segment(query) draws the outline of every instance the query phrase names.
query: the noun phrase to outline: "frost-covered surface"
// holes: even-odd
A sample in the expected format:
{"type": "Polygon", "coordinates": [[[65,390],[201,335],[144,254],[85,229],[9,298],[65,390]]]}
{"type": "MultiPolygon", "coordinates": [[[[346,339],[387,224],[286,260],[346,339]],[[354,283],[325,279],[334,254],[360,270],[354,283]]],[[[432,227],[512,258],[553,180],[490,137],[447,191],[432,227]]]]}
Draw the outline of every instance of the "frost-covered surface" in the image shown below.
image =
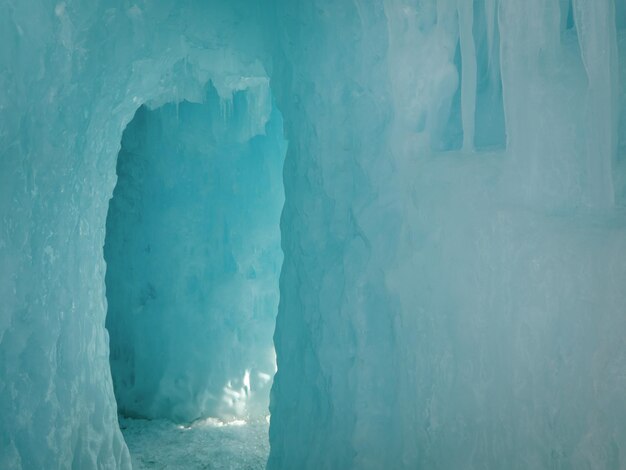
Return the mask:
{"type": "Polygon", "coordinates": [[[201,421],[190,426],[180,426],[165,420],[147,420],[121,419],[120,426],[129,449],[134,470],[167,469],[178,470],[261,470],[265,468],[269,449],[267,421],[247,422],[243,421],[223,422],[216,420],[201,421]]]}
{"type": "Polygon", "coordinates": [[[270,385],[276,366],[272,339],[278,305],[278,279],[282,262],[279,223],[283,200],[282,169],[286,144],[282,138],[282,121],[272,102],[267,80],[236,93],[231,102],[221,102],[214,88],[210,85],[203,103],[172,103],[151,111],[142,107],[125,131],[117,166],[118,180],[109,208],[105,248],[108,313],[106,324],[110,338],[112,375],[119,411],[127,416],[170,419],[176,422],[188,422],[205,417],[255,417],[267,415],[270,385]]]}

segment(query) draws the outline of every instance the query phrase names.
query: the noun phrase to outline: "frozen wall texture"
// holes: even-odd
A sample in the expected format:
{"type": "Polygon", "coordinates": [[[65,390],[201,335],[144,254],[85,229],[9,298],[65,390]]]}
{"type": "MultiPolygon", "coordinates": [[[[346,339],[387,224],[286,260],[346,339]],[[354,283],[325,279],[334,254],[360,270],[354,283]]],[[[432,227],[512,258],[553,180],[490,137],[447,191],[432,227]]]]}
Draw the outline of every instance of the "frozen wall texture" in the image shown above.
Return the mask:
{"type": "Polygon", "coordinates": [[[626,468],[626,340],[626,216],[624,210],[624,69],[626,57],[623,2],[478,0],[474,1],[333,1],[298,2],[278,1],[273,86],[285,119],[289,148],[285,165],[286,204],[282,224],[285,259],[275,340],[278,360],[272,407],[270,468],[336,469],[427,468],[431,469],[626,468]]]}
{"type": "Polygon", "coordinates": [[[118,180],[110,205],[104,251],[108,307],[106,325],[110,336],[111,364],[115,393],[121,414],[186,422],[205,417],[264,419],[268,413],[269,391],[276,364],[272,340],[278,303],[278,279],[282,262],[279,222],[283,201],[282,169],[286,144],[282,139],[282,119],[273,111],[267,78],[243,91],[237,92],[231,102],[221,102],[214,88],[210,87],[204,104],[172,103],[151,111],[142,106],[125,131],[117,166],[118,180]]]}
{"type": "Polygon", "coordinates": [[[280,224],[284,256],[275,339],[278,367],[272,390],[269,469],[501,468],[626,469],[626,313],[626,3],[622,0],[348,0],[199,2],[12,2],[0,0],[0,261],[0,467],[128,467],[128,455],[117,426],[105,328],[103,245],[107,204],[115,183],[115,162],[124,128],[142,103],[154,109],[167,102],[200,101],[210,79],[223,100],[245,85],[247,78],[269,76],[289,144],[284,167],[285,207],[280,224]]]}
{"type": "Polygon", "coordinates": [[[226,101],[236,89],[245,88],[242,77],[264,77],[262,36],[256,24],[263,12],[244,2],[95,1],[89,2],[15,2],[2,0],[0,4],[0,192],[0,444],[0,468],[128,468],[131,462],[117,423],[116,406],[110,373],[108,339],[104,326],[106,313],[103,251],[106,215],[115,183],[115,167],[123,131],[141,104],[157,105],[184,100],[201,101],[209,79],[226,101]]]}

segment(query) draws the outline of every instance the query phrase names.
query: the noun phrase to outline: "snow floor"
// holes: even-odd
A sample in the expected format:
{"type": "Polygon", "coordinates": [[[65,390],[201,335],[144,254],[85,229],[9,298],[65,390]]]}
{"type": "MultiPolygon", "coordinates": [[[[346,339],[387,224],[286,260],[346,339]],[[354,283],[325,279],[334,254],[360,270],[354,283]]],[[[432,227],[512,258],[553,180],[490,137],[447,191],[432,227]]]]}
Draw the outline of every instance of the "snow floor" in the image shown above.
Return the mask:
{"type": "Polygon", "coordinates": [[[188,427],[175,424],[165,420],[145,420],[124,418],[120,417],[120,426],[129,449],[134,470],[153,469],[179,469],[192,470],[199,469],[260,470],[265,468],[269,452],[268,430],[270,425],[266,421],[250,423],[239,421],[227,423],[212,419],[197,422],[188,427]]]}

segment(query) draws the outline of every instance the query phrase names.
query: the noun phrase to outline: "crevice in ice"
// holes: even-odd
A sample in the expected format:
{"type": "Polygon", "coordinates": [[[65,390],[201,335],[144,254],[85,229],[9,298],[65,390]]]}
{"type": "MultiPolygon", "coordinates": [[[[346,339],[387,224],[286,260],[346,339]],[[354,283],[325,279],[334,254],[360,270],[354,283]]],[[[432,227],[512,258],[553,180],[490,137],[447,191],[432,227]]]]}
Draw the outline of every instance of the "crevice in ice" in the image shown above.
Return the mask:
{"type": "MultiPolygon", "coordinates": [[[[108,211],[104,252],[107,264],[106,289],[108,308],[106,324],[110,337],[111,372],[119,412],[123,418],[164,419],[187,426],[208,419],[217,422],[263,423],[267,435],[269,392],[276,366],[272,339],[278,305],[278,278],[282,263],[279,221],[284,200],[282,169],[286,146],[283,136],[282,119],[272,99],[268,80],[256,80],[236,86],[226,99],[210,83],[201,102],[176,101],[151,109],[142,105],[124,131],[117,166],[118,181],[108,211]]],[[[145,428],[130,421],[126,424],[135,430],[145,428]]],[[[136,451],[130,441],[131,456],[136,451]]]]}

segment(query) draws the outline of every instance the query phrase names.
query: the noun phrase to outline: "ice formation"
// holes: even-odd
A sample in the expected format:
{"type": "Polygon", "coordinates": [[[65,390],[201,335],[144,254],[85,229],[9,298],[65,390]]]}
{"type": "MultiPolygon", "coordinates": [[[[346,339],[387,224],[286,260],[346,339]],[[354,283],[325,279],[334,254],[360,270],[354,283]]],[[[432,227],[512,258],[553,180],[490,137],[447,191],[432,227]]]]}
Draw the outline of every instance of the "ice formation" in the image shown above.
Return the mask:
{"type": "Polygon", "coordinates": [[[278,305],[278,278],[282,262],[279,221],[283,203],[282,168],[286,145],[282,138],[282,120],[273,106],[266,78],[234,94],[232,100],[222,101],[211,85],[203,103],[171,103],[152,111],[142,106],[125,131],[117,164],[118,181],[109,208],[104,251],[108,307],[106,324],[110,339],[112,374],[118,408],[124,415],[188,422],[207,417],[261,419],[265,422],[275,361],[272,339],[278,305]]]}
{"type": "MultiPolygon", "coordinates": [[[[131,462],[118,425],[105,322],[105,226],[122,134],[142,104],[153,110],[171,103],[203,103],[210,82],[223,103],[268,78],[288,143],[283,172],[285,203],[279,227],[284,258],[274,339],[278,369],[272,390],[269,469],[550,468],[626,468],[626,288],[626,2],[622,0],[293,0],[48,2],[0,0],[0,468],[128,468],[131,462]]],[[[265,122],[265,106],[252,112],[252,122],[265,122]]],[[[176,378],[163,370],[166,385],[176,378]]]]}

